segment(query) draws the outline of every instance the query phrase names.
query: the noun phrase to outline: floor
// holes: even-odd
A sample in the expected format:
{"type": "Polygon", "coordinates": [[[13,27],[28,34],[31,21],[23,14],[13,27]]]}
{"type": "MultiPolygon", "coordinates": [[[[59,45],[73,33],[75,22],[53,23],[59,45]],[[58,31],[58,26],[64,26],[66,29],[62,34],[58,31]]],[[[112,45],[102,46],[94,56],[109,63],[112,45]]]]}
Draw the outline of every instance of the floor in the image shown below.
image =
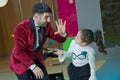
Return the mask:
{"type": "MultiPolygon", "coordinates": [[[[9,80],[7,79],[12,80],[17,80],[17,79],[13,72],[10,71],[8,67],[9,58],[7,58],[3,57],[5,58],[0,58],[0,80],[9,80]]],[[[61,66],[60,63],[57,62],[57,60],[51,60],[53,61],[49,61],[45,62],[47,63],[47,69],[49,74],[52,74],[62,72],[64,73],[64,76],[65,80],[69,80],[67,75],[66,68],[67,66],[64,62],[61,66]],[[53,64],[50,64],[51,63],[53,64]]],[[[105,60],[98,60],[97,62],[96,60],[97,69],[98,69],[104,64],[105,60]]]]}
{"type": "MultiPolygon", "coordinates": [[[[66,70],[67,64],[66,66],[66,62],[63,62],[62,65],[59,63],[57,59],[56,59],[50,58],[52,59],[49,59],[45,61],[47,65],[47,69],[49,74],[57,73],[62,72],[63,72],[63,73],[65,80],[69,80],[68,77],[66,70]]],[[[95,56],[97,57],[96,61],[96,65],[97,71],[103,70],[105,69],[102,69],[106,63],[107,62],[109,62],[108,60],[110,59],[110,63],[112,58],[112,60],[113,60],[117,58],[119,59],[119,60],[116,60],[119,62],[120,59],[120,56],[118,53],[120,53],[120,48],[116,49],[118,50],[110,49],[108,49],[109,54],[106,56],[102,55],[104,56],[98,55],[100,56],[95,56]]],[[[0,58],[0,80],[17,80],[16,76],[13,74],[14,73],[10,71],[8,67],[9,58],[7,57],[3,57],[5,58],[0,58]]],[[[112,64],[109,64],[112,66],[106,65],[109,67],[114,67],[111,65],[116,65],[118,63],[115,64],[114,64],[114,60],[112,64]]],[[[112,79],[115,80],[120,80],[120,79],[112,79]]],[[[103,72],[104,74],[104,71],[103,72]]]]}
{"type": "Polygon", "coordinates": [[[100,69],[99,67],[99,71],[98,69],[96,73],[97,79],[98,80],[120,80],[120,68],[119,70],[120,66],[120,62],[119,64],[120,60],[120,56],[118,56],[111,58],[107,59],[105,63],[104,63],[100,69]]]}

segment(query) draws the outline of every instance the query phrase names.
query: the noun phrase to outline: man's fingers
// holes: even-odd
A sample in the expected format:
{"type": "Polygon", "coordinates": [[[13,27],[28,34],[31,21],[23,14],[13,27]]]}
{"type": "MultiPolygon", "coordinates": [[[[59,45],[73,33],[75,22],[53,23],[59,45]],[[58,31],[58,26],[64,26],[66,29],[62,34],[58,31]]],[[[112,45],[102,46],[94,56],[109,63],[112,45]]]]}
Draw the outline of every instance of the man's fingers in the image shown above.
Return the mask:
{"type": "Polygon", "coordinates": [[[33,72],[38,80],[39,79],[40,79],[44,77],[44,75],[42,71],[39,67],[36,67],[33,71],[33,72]]]}
{"type": "Polygon", "coordinates": [[[57,31],[53,34],[59,34],[59,32],[57,31]]]}
{"type": "Polygon", "coordinates": [[[63,22],[61,18],[60,21],[60,25],[63,25],[63,22]]]}
{"type": "Polygon", "coordinates": [[[64,26],[66,26],[66,21],[64,21],[64,26]]]}
{"type": "Polygon", "coordinates": [[[61,23],[61,19],[58,19],[58,25],[62,24],[61,23]]]}
{"type": "Polygon", "coordinates": [[[63,23],[62,19],[58,19],[56,22],[57,27],[64,25],[63,24],[63,23]]]}
{"type": "Polygon", "coordinates": [[[41,69],[40,69],[38,73],[38,78],[41,79],[45,76],[44,75],[41,69]]]}

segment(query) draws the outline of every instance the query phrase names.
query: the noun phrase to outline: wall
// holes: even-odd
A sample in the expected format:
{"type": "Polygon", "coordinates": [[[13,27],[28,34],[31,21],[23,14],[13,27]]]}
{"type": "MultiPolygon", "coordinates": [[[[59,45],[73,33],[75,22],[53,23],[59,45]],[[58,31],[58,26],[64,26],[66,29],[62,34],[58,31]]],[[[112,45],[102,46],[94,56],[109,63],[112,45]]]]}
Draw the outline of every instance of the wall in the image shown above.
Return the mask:
{"type": "Polygon", "coordinates": [[[100,3],[99,0],[76,0],[77,15],[78,19],[78,23],[79,29],[84,28],[86,28],[94,30],[99,29],[103,31],[103,29],[101,17],[100,3]]]}
{"type": "Polygon", "coordinates": [[[17,0],[8,0],[8,1],[7,5],[1,8],[0,9],[0,56],[5,56],[9,53],[11,52],[11,48],[13,45],[13,40],[11,36],[11,35],[13,31],[13,29],[16,23],[20,21],[20,14],[18,13],[20,13],[18,5],[17,0]]]}
{"type": "MultiPolygon", "coordinates": [[[[100,4],[99,0],[76,0],[76,7],[77,11],[78,23],[79,29],[85,28],[90,29],[92,29],[94,31],[98,29],[102,31],[103,33],[103,28],[101,16],[100,4]]],[[[96,44],[94,42],[92,45],[96,50],[97,51],[98,51],[97,48],[96,44]]],[[[103,39],[104,37],[104,32],[103,34],[103,39]]]]}

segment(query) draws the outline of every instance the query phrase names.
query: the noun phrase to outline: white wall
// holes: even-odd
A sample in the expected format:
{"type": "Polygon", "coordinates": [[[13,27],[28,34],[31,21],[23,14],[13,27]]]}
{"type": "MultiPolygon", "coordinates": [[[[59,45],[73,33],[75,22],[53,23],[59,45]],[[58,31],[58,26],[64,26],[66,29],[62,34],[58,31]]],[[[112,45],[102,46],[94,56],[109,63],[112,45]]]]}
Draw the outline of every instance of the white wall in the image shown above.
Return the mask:
{"type": "MultiPolygon", "coordinates": [[[[94,31],[97,29],[101,30],[103,33],[103,29],[101,15],[100,4],[99,0],[75,0],[76,2],[76,7],[77,13],[78,23],[79,29],[83,28],[92,29],[94,31]]],[[[95,49],[96,49],[98,55],[99,54],[100,54],[97,49],[97,47],[95,43],[92,44],[95,49]]],[[[104,40],[104,35],[103,38],[104,40]]]]}
{"type": "Polygon", "coordinates": [[[102,23],[101,16],[100,5],[99,0],[76,0],[76,6],[78,22],[79,29],[84,28],[86,28],[94,30],[99,29],[103,31],[102,23]]]}

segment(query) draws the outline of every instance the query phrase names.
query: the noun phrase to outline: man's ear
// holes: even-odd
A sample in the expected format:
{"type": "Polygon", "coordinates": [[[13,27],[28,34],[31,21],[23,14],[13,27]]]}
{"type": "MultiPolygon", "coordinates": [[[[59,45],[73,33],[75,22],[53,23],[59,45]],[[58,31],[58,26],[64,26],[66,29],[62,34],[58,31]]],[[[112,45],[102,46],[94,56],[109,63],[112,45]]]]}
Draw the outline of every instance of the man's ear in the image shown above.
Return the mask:
{"type": "Polygon", "coordinates": [[[34,14],[34,19],[38,20],[39,18],[39,14],[37,13],[34,14]]]}

